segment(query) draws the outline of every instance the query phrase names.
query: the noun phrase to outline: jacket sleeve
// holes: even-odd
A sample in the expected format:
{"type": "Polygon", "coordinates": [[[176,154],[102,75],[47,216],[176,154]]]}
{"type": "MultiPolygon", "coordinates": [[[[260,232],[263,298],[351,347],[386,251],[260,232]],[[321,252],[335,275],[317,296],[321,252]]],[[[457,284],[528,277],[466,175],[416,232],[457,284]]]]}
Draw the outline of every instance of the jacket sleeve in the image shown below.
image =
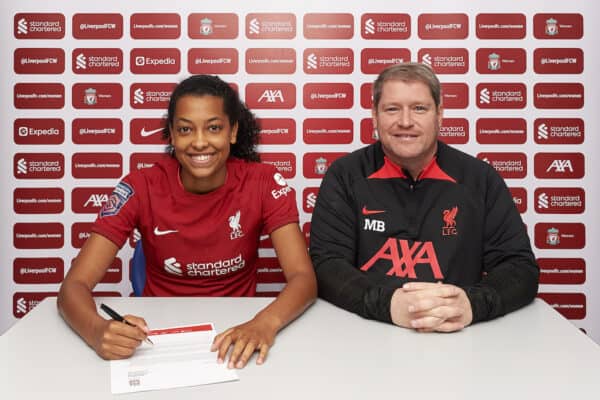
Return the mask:
{"type": "Polygon", "coordinates": [[[489,320],[523,307],[534,299],[538,291],[539,271],[524,224],[514,203],[511,195],[504,181],[492,167],[488,167],[485,197],[486,214],[483,231],[484,236],[483,251],[483,277],[481,281],[473,286],[464,288],[471,303],[473,314],[473,322],[489,320]]]}
{"type": "Polygon", "coordinates": [[[386,288],[373,283],[356,267],[357,239],[357,220],[351,188],[352,183],[347,175],[342,173],[343,169],[339,164],[334,163],[329,169],[321,184],[311,222],[310,251],[318,283],[318,292],[320,297],[340,307],[366,318],[391,322],[390,309],[390,301],[395,289],[386,288]]]}

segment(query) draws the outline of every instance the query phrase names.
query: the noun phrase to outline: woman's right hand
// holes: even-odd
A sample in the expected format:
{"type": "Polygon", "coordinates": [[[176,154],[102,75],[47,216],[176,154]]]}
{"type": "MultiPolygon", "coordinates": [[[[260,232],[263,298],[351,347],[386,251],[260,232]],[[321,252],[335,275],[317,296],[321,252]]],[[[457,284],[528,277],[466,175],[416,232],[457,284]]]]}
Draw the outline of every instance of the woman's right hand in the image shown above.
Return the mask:
{"type": "Polygon", "coordinates": [[[124,315],[126,321],[136,326],[131,326],[123,322],[112,320],[106,320],[100,317],[98,323],[94,329],[94,337],[91,344],[98,355],[105,360],[115,360],[128,358],[132,356],[137,348],[141,345],[142,341],[146,339],[148,331],[147,324],[143,318],[131,315],[124,315]]]}

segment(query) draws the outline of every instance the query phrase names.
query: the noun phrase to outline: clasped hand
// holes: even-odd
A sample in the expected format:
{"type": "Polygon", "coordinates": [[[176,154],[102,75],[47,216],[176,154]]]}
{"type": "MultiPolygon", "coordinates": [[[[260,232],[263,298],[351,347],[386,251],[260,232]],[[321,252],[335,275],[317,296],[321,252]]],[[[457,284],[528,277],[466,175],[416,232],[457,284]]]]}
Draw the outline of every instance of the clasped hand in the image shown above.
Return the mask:
{"type": "Polygon", "coordinates": [[[393,323],[400,326],[414,329],[421,332],[451,332],[463,329],[472,322],[472,311],[470,302],[465,292],[462,288],[449,284],[422,282],[411,282],[396,290],[391,298],[390,310],[393,323]]]}

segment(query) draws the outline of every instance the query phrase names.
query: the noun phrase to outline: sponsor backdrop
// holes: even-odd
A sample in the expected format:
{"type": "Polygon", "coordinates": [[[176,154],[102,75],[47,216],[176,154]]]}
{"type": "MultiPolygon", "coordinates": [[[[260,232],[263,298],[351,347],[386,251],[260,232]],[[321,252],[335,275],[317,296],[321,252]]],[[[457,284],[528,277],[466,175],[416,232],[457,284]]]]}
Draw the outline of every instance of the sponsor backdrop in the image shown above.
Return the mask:
{"type": "MultiPolygon", "coordinates": [[[[216,4],[179,1],[169,9],[164,1],[90,3],[69,1],[50,7],[33,0],[5,1],[0,6],[3,25],[1,87],[6,96],[2,106],[2,207],[2,250],[0,254],[0,333],[29,312],[43,297],[54,296],[74,257],[89,234],[91,223],[121,176],[139,168],[148,168],[164,152],[160,132],[169,95],[177,82],[191,74],[218,74],[233,85],[262,122],[260,151],[264,162],[275,165],[296,189],[302,227],[308,239],[311,216],[323,174],[334,159],[376,140],[370,118],[371,82],[383,67],[410,59],[431,65],[443,81],[443,101],[446,110],[441,139],[490,163],[505,178],[527,226],[541,269],[540,296],[594,339],[600,342],[600,272],[594,269],[600,247],[593,245],[599,236],[597,202],[598,164],[593,156],[598,150],[598,86],[594,71],[598,71],[599,6],[592,2],[502,1],[417,3],[376,0],[327,5],[317,1],[287,2],[221,0],[216,4]]],[[[129,266],[136,235],[132,236],[97,289],[97,295],[130,296],[129,266]]],[[[284,282],[268,237],[261,242],[260,293],[275,294],[284,282]]]]}

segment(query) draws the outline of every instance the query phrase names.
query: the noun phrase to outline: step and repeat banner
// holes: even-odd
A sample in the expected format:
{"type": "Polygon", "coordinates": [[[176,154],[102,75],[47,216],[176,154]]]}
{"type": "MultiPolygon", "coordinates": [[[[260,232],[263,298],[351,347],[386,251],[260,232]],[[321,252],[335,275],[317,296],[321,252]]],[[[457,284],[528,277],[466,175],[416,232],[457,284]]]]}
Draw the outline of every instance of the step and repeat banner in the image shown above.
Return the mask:
{"type": "MultiPolygon", "coordinates": [[[[413,2],[353,1],[328,6],[316,1],[285,3],[266,1],[174,2],[169,8],[164,1],[124,2],[106,0],[97,4],[68,1],[50,7],[31,0],[6,0],[0,7],[3,24],[1,83],[5,97],[1,109],[2,250],[0,257],[0,334],[24,316],[43,298],[55,295],[74,257],[88,236],[92,222],[120,178],[131,171],[149,167],[165,152],[160,133],[169,96],[177,82],[192,74],[217,74],[233,85],[261,121],[260,150],[263,162],[273,164],[296,189],[302,227],[308,242],[311,216],[323,174],[336,158],[377,140],[370,117],[372,82],[382,68],[407,60],[429,64],[441,77],[445,114],[440,139],[491,164],[506,180],[526,224],[541,270],[539,296],[600,343],[600,273],[596,268],[599,213],[593,206],[598,198],[598,165],[593,157],[598,151],[598,47],[600,7],[587,2],[503,1],[456,2],[424,5],[413,2]]],[[[129,296],[129,266],[136,238],[133,234],[96,290],[98,295],[129,296]]],[[[263,295],[276,294],[285,283],[268,237],[261,242],[260,291],[263,295]]]]}

